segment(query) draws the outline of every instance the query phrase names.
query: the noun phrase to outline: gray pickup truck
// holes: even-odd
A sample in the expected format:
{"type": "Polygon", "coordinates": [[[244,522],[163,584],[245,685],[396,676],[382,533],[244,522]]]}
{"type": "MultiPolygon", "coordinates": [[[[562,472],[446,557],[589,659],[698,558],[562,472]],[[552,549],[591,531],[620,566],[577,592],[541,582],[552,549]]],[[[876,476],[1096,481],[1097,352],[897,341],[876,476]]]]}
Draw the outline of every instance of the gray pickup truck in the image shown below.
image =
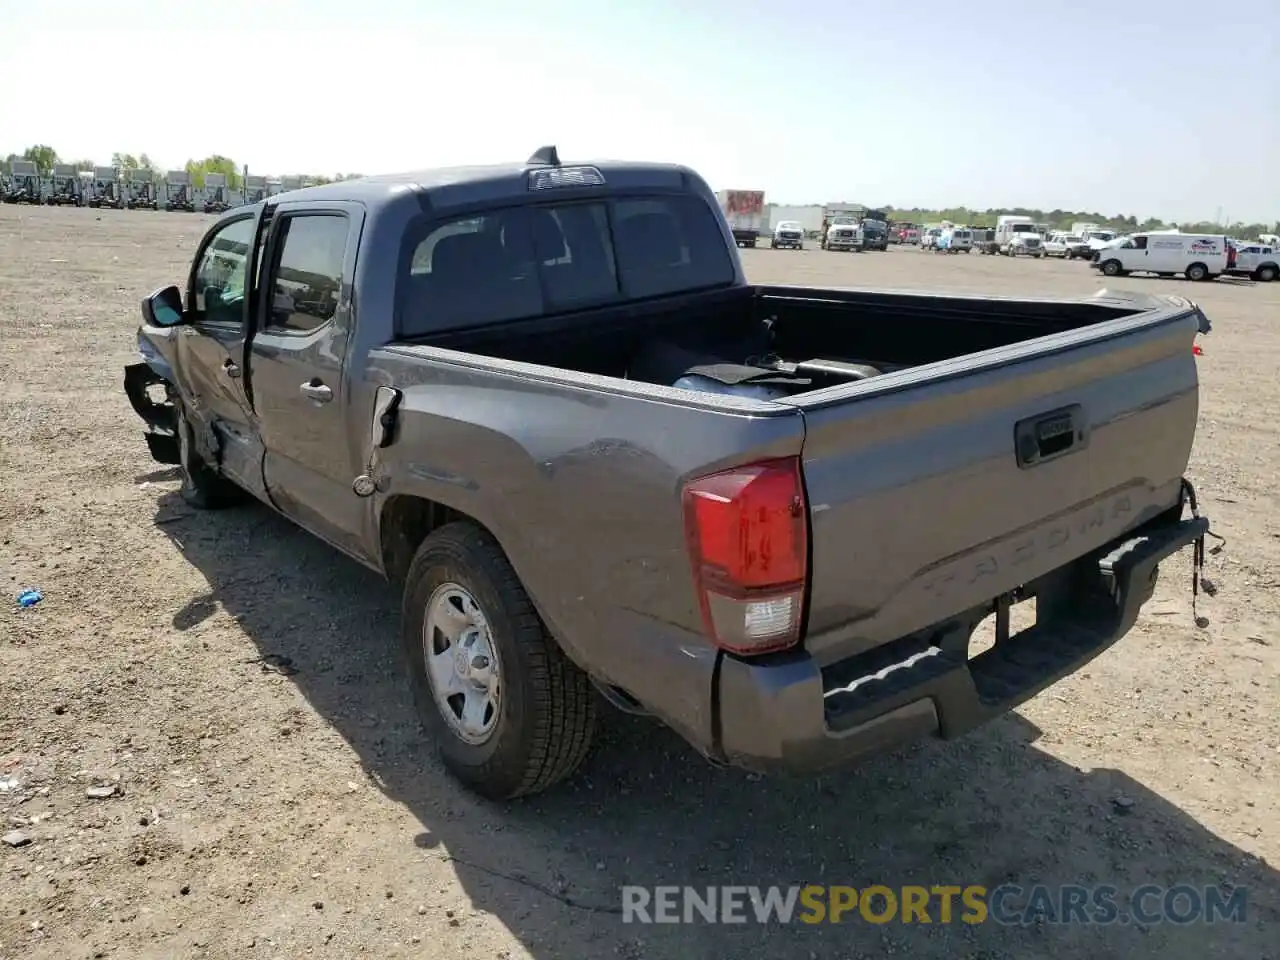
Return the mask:
{"type": "Polygon", "coordinates": [[[474,790],[497,799],[537,792],[571,773],[588,751],[600,701],[660,718],[713,761],[761,770],[816,771],[924,736],[956,737],[1032,696],[1123,637],[1154,590],[1158,562],[1190,544],[1200,557],[1207,525],[1184,478],[1198,418],[1195,336],[1208,326],[1198,306],[1180,298],[1106,294],[1067,302],[750,285],[711,189],[683,166],[612,162],[569,164],[545,147],[524,163],[376,177],[291,191],[223,214],[201,240],[188,277],[142,301],[141,361],[126,367],[124,384],[154,459],[181,467],[183,497],[199,508],[256,498],[403,587],[403,647],[412,691],[449,769],[474,790]],[[981,654],[968,650],[976,625],[993,616],[998,642],[981,654]],[[1010,607],[1035,600],[1035,626],[1012,633],[1010,607]]]}

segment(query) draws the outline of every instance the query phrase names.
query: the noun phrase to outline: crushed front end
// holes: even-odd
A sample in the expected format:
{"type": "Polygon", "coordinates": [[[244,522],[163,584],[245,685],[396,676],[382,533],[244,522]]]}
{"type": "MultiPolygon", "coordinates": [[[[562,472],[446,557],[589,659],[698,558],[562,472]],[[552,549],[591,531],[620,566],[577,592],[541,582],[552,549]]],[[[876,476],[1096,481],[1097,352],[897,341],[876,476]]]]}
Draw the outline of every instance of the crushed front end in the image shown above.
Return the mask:
{"type": "Polygon", "coordinates": [[[147,426],[144,438],[153,459],[161,464],[176,464],[180,462],[177,434],[177,411],[173,401],[173,389],[170,370],[167,363],[140,334],[139,345],[140,361],[125,366],[124,388],[133,409],[147,426]]]}

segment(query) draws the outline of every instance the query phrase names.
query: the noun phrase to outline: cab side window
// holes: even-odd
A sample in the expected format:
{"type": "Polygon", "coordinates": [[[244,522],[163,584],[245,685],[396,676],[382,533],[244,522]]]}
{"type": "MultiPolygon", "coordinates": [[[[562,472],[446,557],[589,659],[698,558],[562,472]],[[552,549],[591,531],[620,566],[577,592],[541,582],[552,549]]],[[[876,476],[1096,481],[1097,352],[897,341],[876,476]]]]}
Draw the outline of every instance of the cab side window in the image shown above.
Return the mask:
{"type": "Polygon", "coordinates": [[[276,226],[275,259],[264,294],[269,298],[264,331],[279,333],[308,333],[326,324],[335,315],[340,297],[346,248],[349,230],[347,216],[340,214],[308,214],[283,215],[276,226]]]}
{"type": "Polygon", "coordinates": [[[1134,237],[1134,247],[1137,249],[1143,250],[1147,249],[1148,243],[1148,237],[1144,236],[1134,237]]]}
{"type": "Polygon", "coordinates": [[[253,241],[255,220],[251,215],[223,226],[207,244],[194,274],[190,304],[195,322],[241,325],[244,312],[248,257],[253,241]]]}

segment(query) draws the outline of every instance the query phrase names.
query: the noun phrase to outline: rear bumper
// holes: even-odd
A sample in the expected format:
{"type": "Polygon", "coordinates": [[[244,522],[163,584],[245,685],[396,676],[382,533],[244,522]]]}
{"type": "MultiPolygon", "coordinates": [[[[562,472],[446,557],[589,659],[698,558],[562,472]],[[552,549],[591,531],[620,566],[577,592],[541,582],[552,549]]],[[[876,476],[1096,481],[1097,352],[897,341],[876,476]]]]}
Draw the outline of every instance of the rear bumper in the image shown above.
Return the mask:
{"type": "Polygon", "coordinates": [[[1152,523],[1055,572],[1037,594],[1038,623],[971,659],[967,650],[975,621],[944,624],[928,637],[905,638],[823,669],[803,651],[758,663],[725,656],[718,676],[719,756],[727,762],[750,769],[813,772],[841,765],[929,736],[953,739],[1013,708],[1093,659],[1125,635],[1154,591],[1158,563],[1203,536],[1209,527],[1206,518],[1152,523]]]}

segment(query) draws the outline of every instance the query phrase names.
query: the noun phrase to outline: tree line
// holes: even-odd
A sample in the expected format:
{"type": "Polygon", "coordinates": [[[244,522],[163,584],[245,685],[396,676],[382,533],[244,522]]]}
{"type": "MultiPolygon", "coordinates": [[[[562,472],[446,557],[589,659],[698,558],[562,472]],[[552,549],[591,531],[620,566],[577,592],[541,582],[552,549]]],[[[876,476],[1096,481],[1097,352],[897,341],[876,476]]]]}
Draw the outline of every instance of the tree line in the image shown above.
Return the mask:
{"type": "MultiPolygon", "coordinates": [[[[890,219],[918,223],[945,221],[977,227],[992,227],[1000,215],[1025,216],[1034,223],[1048,224],[1055,229],[1068,229],[1074,222],[1089,222],[1123,233],[1129,233],[1177,227],[1187,233],[1226,233],[1243,238],[1253,238],[1265,233],[1280,234],[1280,223],[1215,223],[1207,221],[1174,223],[1155,218],[1139,221],[1132,215],[1107,216],[1094,211],[1045,210],[1021,207],[979,210],[957,207],[944,210],[928,210],[920,208],[886,208],[890,219]]],[[[212,173],[222,174],[232,189],[241,189],[243,168],[230,158],[216,154],[200,159],[189,159],[184,166],[196,187],[203,187],[205,175],[212,173]]],[[[6,161],[19,160],[34,161],[42,177],[50,177],[54,164],[69,162],[78,170],[91,170],[96,164],[89,160],[63,161],[52,146],[35,145],[18,154],[9,154],[6,161]]],[[[161,179],[166,171],[157,166],[146,153],[135,154],[118,152],[112,155],[110,165],[122,170],[139,169],[151,171],[155,180],[161,179]]],[[[307,179],[316,184],[356,178],[361,175],[337,173],[332,176],[309,175],[307,179]]]]}
{"type": "MultiPolygon", "coordinates": [[[[183,167],[190,175],[195,187],[203,187],[206,174],[223,174],[230,189],[240,189],[243,182],[243,168],[230,158],[216,154],[200,159],[188,159],[183,167]]],[[[91,170],[97,165],[94,161],[85,159],[71,160],[62,158],[54,148],[48,145],[34,145],[19,153],[9,153],[4,164],[14,160],[26,160],[34,162],[42,178],[50,176],[55,165],[64,163],[72,165],[79,171],[91,170]]],[[[124,152],[112,153],[109,165],[122,170],[148,170],[155,181],[161,180],[167,171],[159,166],[145,153],[135,154],[124,152]]],[[[317,175],[305,175],[307,180],[313,183],[327,183],[343,179],[353,179],[361,175],[337,173],[331,176],[317,175]]]]}

